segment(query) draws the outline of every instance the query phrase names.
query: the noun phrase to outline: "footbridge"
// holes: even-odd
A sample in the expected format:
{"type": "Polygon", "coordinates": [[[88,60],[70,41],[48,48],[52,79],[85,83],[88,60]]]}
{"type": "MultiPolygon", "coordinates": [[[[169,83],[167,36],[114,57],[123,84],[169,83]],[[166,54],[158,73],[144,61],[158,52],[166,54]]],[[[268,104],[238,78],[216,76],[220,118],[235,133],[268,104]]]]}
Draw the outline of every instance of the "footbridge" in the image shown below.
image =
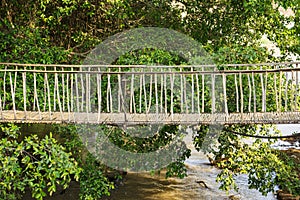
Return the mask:
{"type": "Polygon", "coordinates": [[[300,123],[300,87],[299,82],[300,62],[286,62],[279,63],[243,64],[179,66],[113,65],[55,65],[33,64],[0,63],[0,122],[33,123],[82,123],[105,124],[209,124],[218,123],[223,124],[300,123]]]}

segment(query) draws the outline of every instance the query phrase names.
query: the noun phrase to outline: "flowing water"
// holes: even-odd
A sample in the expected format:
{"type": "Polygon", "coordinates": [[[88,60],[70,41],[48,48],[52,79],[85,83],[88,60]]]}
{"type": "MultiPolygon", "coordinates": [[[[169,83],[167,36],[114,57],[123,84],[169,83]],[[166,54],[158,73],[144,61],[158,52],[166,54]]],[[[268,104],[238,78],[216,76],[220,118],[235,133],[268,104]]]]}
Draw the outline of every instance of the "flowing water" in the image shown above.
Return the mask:
{"type": "MultiPolygon", "coordinates": [[[[262,196],[257,190],[249,190],[247,187],[247,180],[246,176],[240,176],[237,178],[237,182],[240,189],[239,192],[230,191],[229,194],[218,189],[219,185],[215,181],[217,175],[219,170],[212,166],[210,166],[206,156],[193,150],[192,155],[186,162],[186,165],[188,169],[188,177],[181,179],[173,178],[165,179],[165,173],[151,175],[148,173],[128,173],[125,177],[121,185],[117,189],[112,192],[110,197],[103,197],[102,200],[203,200],[216,200],[233,199],[232,195],[240,199],[251,200],[276,200],[275,196],[271,193],[266,196],[262,196]],[[206,184],[208,188],[205,188],[203,184],[196,183],[201,180],[206,184]]],[[[68,188],[64,194],[55,194],[54,196],[45,198],[45,200],[77,200],[79,193],[79,184],[73,183],[70,188],[68,188]]],[[[28,192],[22,200],[31,200],[30,194],[28,192]]]]}
{"type": "Polygon", "coordinates": [[[104,197],[103,200],[155,200],[197,200],[201,199],[208,200],[230,199],[233,195],[240,199],[251,200],[249,199],[258,200],[272,200],[276,199],[274,195],[270,193],[268,196],[262,196],[257,190],[249,190],[247,187],[247,178],[244,176],[239,176],[237,180],[240,189],[239,193],[231,191],[228,195],[227,193],[218,189],[218,184],[214,181],[219,171],[215,168],[209,165],[208,162],[202,154],[194,155],[186,161],[188,169],[188,177],[181,179],[165,179],[164,174],[151,176],[147,173],[139,174],[141,173],[129,173],[125,178],[124,185],[119,187],[116,191],[113,191],[110,197],[104,197]],[[205,188],[202,184],[197,183],[197,181],[203,181],[209,188],[205,188]]]}
{"type": "MultiPolygon", "coordinates": [[[[218,189],[219,184],[215,182],[219,170],[214,167],[209,165],[209,162],[204,154],[193,150],[192,155],[186,162],[188,170],[188,177],[181,179],[165,179],[164,174],[152,176],[147,173],[129,173],[125,178],[124,185],[119,187],[117,190],[113,191],[111,196],[102,198],[104,200],[202,200],[214,200],[235,199],[232,197],[236,197],[242,200],[275,200],[276,198],[275,194],[270,193],[266,196],[262,196],[257,190],[252,190],[248,189],[248,181],[246,175],[239,175],[236,180],[239,188],[239,192],[230,191],[229,194],[218,189]],[[196,182],[202,181],[209,187],[206,188],[196,182]]],[[[288,135],[294,132],[299,132],[300,126],[298,125],[281,125],[277,127],[282,131],[283,135],[288,135]]],[[[281,149],[284,142],[280,141],[272,147],[281,149]]],[[[187,140],[186,142],[189,148],[193,149],[191,140],[187,140]]]]}
{"type": "MultiPolygon", "coordinates": [[[[215,180],[219,170],[209,165],[207,159],[203,154],[193,151],[191,157],[186,162],[188,169],[188,177],[181,179],[173,178],[165,179],[164,173],[153,175],[153,176],[148,173],[128,173],[125,177],[122,185],[118,186],[118,188],[112,192],[110,197],[103,197],[102,200],[203,200],[218,200],[233,199],[232,195],[240,199],[249,200],[276,200],[275,196],[271,193],[266,196],[262,196],[257,190],[249,190],[247,187],[247,180],[246,176],[240,176],[237,178],[237,182],[240,189],[238,193],[231,191],[227,194],[225,192],[218,189],[218,185],[215,180]],[[208,188],[205,188],[203,184],[196,183],[198,181],[202,181],[206,184],[208,188]]],[[[68,188],[64,194],[55,194],[54,196],[45,198],[45,200],[78,200],[79,188],[78,184],[74,183],[68,188]]],[[[28,192],[22,200],[33,200],[28,192]]]]}
{"type": "Polygon", "coordinates": [[[205,155],[194,150],[193,149],[192,155],[186,162],[188,170],[188,177],[181,179],[171,178],[166,180],[163,173],[159,175],[152,176],[148,173],[131,173],[127,174],[124,181],[124,185],[120,186],[117,190],[113,191],[110,197],[104,197],[103,200],[202,200],[213,200],[234,199],[233,196],[238,199],[253,200],[274,200],[277,198],[271,192],[267,196],[263,196],[257,191],[248,189],[246,176],[239,176],[237,179],[237,183],[240,189],[239,192],[230,191],[228,194],[225,192],[218,189],[219,184],[215,182],[219,170],[212,166],[211,167],[205,155]],[[207,186],[209,188],[205,188],[203,184],[196,183],[202,180],[207,186]]]}
{"type": "MultiPolygon", "coordinates": [[[[203,153],[192,150],[192,156],[185,162],[188,169],[188,177],[181,179],[171,178],[165,179],[164,173],[153,175],[153,176],[148,173],[128,173],[125,177],[121,185],[117,189],[112,192],[110,197],[103,197],[102,200],[202,200],[213,200],[236,199],[232,197],[237,197],[237,199],[248,200],[275,200],[276,198],[274,194],[270,193],[266,196],[262,196],[257,190],[252,190],[248,189],[247,180],[247,176],[245,175],[238,176],[236,180],[239,188],[239,192],[230,191],[228,194],[225,192],[218,189],[219,184],[215,182],[219,170],[214,167],[209,165],[209,162],[203,153]],[[205,188],[203,184],[199,184],[198,181],[202,181],[206,184],[208,188],[205,188]]],[[[52,197],[44,198],[47,200],[77,200],[79,193],[79,186],[75,183],[63,194],[56,194],[52,197]]],[[[300,126],[290,126],[282,126],[278,128],[285,132],[282,134],[290,134],[300,129],[300,126]]],[[[24,200],[31,200],[30,195],[28,194],[24,196],[24,200]]],[[[192,149],[192,143],[189,139],[187,142],[188,147],[192,149]]],[[[278,145],[282,144],[282,141],[278,145]]]]}

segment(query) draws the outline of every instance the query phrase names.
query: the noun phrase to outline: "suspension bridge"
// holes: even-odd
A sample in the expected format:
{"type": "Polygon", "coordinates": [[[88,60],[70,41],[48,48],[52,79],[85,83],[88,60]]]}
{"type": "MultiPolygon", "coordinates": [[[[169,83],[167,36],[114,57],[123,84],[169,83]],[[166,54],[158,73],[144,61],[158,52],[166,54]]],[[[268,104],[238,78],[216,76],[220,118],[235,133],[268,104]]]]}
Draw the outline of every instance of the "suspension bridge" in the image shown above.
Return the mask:
{"type": "Polygon", "coordinates": [[[299,84],[300,62],[286,62],[284,63],[242,64],[212,65],[165,66],[127,65],[56,65],[34,64],[0,63],[0,122],[31,123],[78,123],[111,124],[210,124],[216,123],[225,124],[257,124],[268,123],[273,124],[300,123],[300,88],[299,84]]]}

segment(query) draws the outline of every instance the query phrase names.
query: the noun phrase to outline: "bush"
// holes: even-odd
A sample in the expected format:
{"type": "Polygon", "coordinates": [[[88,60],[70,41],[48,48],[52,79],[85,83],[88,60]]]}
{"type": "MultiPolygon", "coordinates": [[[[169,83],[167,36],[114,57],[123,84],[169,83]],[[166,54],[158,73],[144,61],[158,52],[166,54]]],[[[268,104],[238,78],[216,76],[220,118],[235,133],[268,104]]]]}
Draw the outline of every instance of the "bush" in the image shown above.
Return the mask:
{"type": "Polygon", "coordinates": [[[56,190],[57,186],[62,186],[65,190],[73,177],[77,181],[82,170],[71,154],[66,152],[64,147],[57,143],[57,142],[52,136],[52,134],[46,136],[42,139],[39,139],[37,135],[32,135],[25,137],[23,141],[18,141],[20,134],[18,126],[12,124],[4,125],[1,124],[0,141],[0,199],[20,199],[27,188],[31,191],[33,199],[43,199],[47,194],[52,195],[56,190]]]}

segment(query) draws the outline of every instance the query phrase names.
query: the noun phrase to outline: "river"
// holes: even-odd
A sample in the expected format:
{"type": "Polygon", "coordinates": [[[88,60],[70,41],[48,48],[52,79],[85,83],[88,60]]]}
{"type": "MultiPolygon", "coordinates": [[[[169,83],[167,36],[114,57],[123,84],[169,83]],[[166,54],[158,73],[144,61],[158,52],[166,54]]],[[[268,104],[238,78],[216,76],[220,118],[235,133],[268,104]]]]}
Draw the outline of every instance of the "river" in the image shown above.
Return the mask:
{"type": "Polygon", "coordinates": [[[276,200],[275,195],[269,192],[268,196],[263,196],[257,191],[248,189],[247,184],[247,176],[240,176],[237,178],[237,182],[240,189],[239,192],[230,191],[229,194],[218,189],[218,184],[215,180],[219,170],[212,166],[208,165],[208,161],[204,155],[193,151],[192,155],[186,162],[188,169],[188,177],[181,179],[169,178],[171,179],[165,179],[164,174],[156,175],[152,176],[147,173],[129,173],[125,178],[124,185],[119,187],[117,190],[113,191],[110,197],[104,197],[103,200],[197,200],[201,199],[206,200],[218,200],[229,199],[232,194],[240,199],[255,200],[276,200]],[[198,184],[197,181],[204,181],[208,187],[207,189],[202,185],[198,184]]]}
{"type": "MultiPolygon", "coordinates": [[[[113,191],[110,197],[103,197],[102,200],[203,200],[217,200],[232,199],[233,196],[243,200],[275,200],[276,198],[274,194],[270,193],[266,196],[262,196],[257,190],[252,190],[248,189],[247,180],[247,175],[242,175],[237,177],[237,183],[239,187],[239,192],[230,191],[228,194],[225,192],[218,189],[219,185],[215,180],[220,170],[210,165],[208,160],[204,154],[193,149],[191,157],[185,161],[188,171],[188,175],[186,178],[182,179],[173,178],[165,179],[164,173],[158,174],[152,176],[148,173],[128,173],[124,180],[124,185],[120,186],[117,190],[113,191]],[[209,188],[205,188],[202,184],[197,183],[198,181],[203,181],[209,188]]],[[[191,142],[187,141],[188,148],[192,148],[191,142]]]]}
{"type": "MultiPolygon", "coordinates": [[[[165,179],[164,173],[152,175],[148,173],[128,173],[125,177],[121,185],[117,189],[112,191],[111,196],[102,198],[101,200],[203,200],[216,200],[233,199],[232,196],[237,197],[237,199],[246,200],[275,200],[276,198],[275,194],[270,193],[266,196],[262,196],[257,190],[252,190],[248,189],[247,176],[245,175],[238,176],[236,180],[239,188],[239,192],[231,191],[227,194],[227,193],[218,189],[219,184],[215,182],[219,170],[209,164],[208,160],[204,154],[193,149],[191,139],[187,139],[186,142],[189,148],[192,149],[192,154],[190,158],[186,160],[186,162],[188,177],[181,179],[173,178],[165,179]],[[197,183],[198,181],[203,181],[209,188],[205,188],[202,184],[197,183]]],[[[74,183],[63,195],[59,194],[55,194],[54,196],[45,198],[45,200],[78,200],[79,188],[78,184],[74,183]]],[[[299,131],[299,125],[284,125],[277,127],[282,130],[284,135],[299,131]]],[[[27,193],[23,199],[26,200],[31,200],[30,195],[27,193]]]]}

